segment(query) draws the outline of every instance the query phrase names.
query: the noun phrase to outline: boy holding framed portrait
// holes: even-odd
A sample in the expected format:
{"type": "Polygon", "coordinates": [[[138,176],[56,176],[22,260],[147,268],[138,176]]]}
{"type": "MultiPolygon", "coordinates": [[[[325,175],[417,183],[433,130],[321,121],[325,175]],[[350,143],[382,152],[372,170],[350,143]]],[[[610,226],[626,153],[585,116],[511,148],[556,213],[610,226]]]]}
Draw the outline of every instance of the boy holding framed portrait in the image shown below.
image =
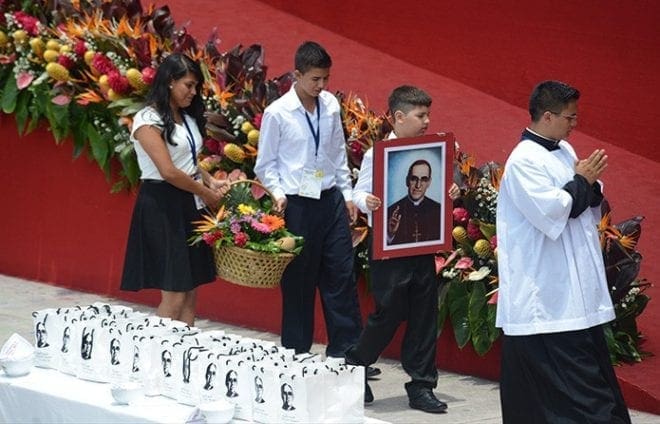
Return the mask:
{"type": "MultiPolygon", "coordinates": [[[[435,271],[434,251],[444,243],[440,229],[447,221],[442,215],[440,202],[426,198],[435,178],[444,189],[449,180],[447,168],[452,166],[448,149],[453,148],[453,141],[441,143],[444,170],[434,168],[427,152],[417,152],[419,157],[406,156],[405,173],[393,172],[382,180],[388,184],[404,177],[407,189],[402,191],[402,197],[395,193],[377,196],[373,194],[388,191],[375,186],[374,181],[383,171],[374,172],[374,163],[381,165],[373,152],[379,150],[378,157],[382,156],[382,149],[371,148],[365,154],[353,193],[353,203],[368,216],[369,225],[374,229],[369,239],[370,251],[369,263],[376,309],[370,316],[358,342],[346,352],[346,361],[350,364],[368,366],[374,363],[391,340],[401,323],[407,320],[407,326],[401,350],[401,364],[412,380],[405,385],[411,408],[431,413],[444,413],[448,405],[436,398],[433,391],[437,384],[438,373],[435,365],[438,303],[438,282],[435,271]],[[392,255],[381,252],[388,246],[397,246],[397,236],[401,243],[392,255]],[[424,212],[420,214],[415,234],[415,208],[423,205],[424,212]],[[424,232],[422,226],[428,226],[430,219],[437,228],[424,232]],[[390,211],[383,215],[383,203],[390,211]],[[382,198],[394,200],[391,205],[382,198]],[[410,248],[400,252],[402,246],[410,248]]],[[[418,138],[424,134],[430,121],[429,112],[432,100],[423,90],[412,86],[400,86],[393,90],[388,101],[394,129],[385,140],[418,138]]],[[[373,394],[365,379],[365,404],[374,401],[373,394]]],[[[458,197],[460,190],[453,184],[449,191],[449,198],[458,197]]],[[[396,143],[388,140],[384,145],[396,143]]],[[[392,156],[392,162],[398,161],[392,156]]]]}

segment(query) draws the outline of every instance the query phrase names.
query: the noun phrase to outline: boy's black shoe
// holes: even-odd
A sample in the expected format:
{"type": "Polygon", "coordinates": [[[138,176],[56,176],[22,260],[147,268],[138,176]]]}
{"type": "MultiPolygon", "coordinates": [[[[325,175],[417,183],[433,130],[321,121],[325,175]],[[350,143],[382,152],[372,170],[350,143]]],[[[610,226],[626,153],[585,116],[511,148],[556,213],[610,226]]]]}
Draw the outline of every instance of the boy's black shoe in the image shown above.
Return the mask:
{"type": "Polygon", "coordinates": [[[371,379],[381,374],[381,370],[379,368],[371,366],[367,366],[365,371],[368,378],[371,379]]]}
{"type": "Polygon", "coordinates": [[[411,408],[420,410],[429,413],[444,413],[447,409],[447,404],[441,401],[435,396],[430,388],[420,388],[408,391],[409,401],[409,405],[411,408]]]}

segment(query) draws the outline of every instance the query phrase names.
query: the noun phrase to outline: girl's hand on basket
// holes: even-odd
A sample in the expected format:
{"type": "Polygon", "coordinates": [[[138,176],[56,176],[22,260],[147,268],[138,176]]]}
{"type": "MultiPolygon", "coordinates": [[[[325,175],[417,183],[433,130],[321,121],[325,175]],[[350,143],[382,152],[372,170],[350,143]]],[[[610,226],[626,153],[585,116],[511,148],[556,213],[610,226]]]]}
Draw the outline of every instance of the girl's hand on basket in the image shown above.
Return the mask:
{"type": "Polygon", "coordinates": [[[219,190],[215,190],[211,188],[204,187],[203,193],[200,196],[205,204],[212,209],[215,210],[219,207],[220,202],[223,196],[219,190]]]}
{"type": "Polygon", "coordinates": [[[211,178],[210,181],[209,187],[213,190],[219,192],[222,197],[224,197],[229,191],[231,186],[230,185],[229,180],[221,180],[213,178],[211,178]]]}

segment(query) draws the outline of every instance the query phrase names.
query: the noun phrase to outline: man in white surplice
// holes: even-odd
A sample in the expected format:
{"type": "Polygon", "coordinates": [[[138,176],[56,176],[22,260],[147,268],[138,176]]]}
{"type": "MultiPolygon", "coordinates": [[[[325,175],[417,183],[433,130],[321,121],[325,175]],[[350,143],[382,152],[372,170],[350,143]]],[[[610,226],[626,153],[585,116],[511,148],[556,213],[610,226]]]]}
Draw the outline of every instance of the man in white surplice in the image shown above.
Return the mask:
{"type": "Polygon", "coordinates": [[[544,81],[535,88],[530,98],[529,109],[532,121],[507,161],[499,192],[497,213],[499,286],[496,324],[503,329],[501,381],[501,398],[504,423],[557,422],[579,423],[588,422],[631,422],[611,365],[601,325],[614,319],[615,315],[607,286],[597,227],[602,196],[599,178],[608,165],[604,150],[595,150],[587,159],[579,160],[572,146],[565,140],[577,124],[578,90],[558,81],[544,81]]]}

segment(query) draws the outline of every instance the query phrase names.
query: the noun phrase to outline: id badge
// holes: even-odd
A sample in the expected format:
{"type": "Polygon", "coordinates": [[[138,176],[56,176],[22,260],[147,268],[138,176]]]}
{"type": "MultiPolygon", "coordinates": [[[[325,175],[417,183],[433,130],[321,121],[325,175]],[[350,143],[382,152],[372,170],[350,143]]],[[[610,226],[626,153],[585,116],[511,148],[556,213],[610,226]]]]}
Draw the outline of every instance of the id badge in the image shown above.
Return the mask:
{"type": "MultiPolygon", "coordinates": [[[[196,207],[197,210],[200,210],[206,208],[206,205],[199,195],[193,194],[196,207]]],[[[200,175],[196,174],[191,177],[200,184],[203,184],[203,182],[200,175]]]]}
{"type": "Polygon", "coordinates": [[[308,168],[304,168],[302,173],[302,177],[300,182],[300,186],[298,195],[304,197],[316,199],[320,199],[322,182],[323,178],[323,171],[315,169],[308,168]]]}

